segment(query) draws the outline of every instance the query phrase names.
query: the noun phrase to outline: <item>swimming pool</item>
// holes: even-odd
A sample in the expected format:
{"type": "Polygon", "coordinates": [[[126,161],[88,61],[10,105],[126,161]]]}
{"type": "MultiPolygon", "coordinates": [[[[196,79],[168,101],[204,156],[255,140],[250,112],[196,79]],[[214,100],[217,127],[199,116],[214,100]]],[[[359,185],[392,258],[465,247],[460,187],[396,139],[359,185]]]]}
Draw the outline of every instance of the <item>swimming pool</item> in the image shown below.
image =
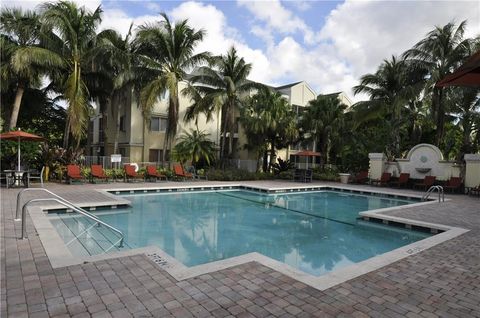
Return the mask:
{"type": "MultiPolygon", "coordinates": [[[[331,191],[318,191],[272,194],[266,194],[242,190],[231,191],[213,191],[181,192],[154,194],[138,194],[123,196],[132,202],[132,208],[97,214],[100,219],[118,228],[125,234],[127,247],[132,248],[151,246],[157,246],[187,266],[203,264],[253,252],[257,252],[310,274],[318,276],[351,264],[356,263],[430,236],[431,234],[384,226],[358,220],[358,213],[363,211],[398,206],[414,203],[414,200],[331,191]]],[[[59,218],[54,218],[51,223],[61,232],[59,218]]],[[[69,247],[73,254],[78,253],[78,247],[69,247]]]]}

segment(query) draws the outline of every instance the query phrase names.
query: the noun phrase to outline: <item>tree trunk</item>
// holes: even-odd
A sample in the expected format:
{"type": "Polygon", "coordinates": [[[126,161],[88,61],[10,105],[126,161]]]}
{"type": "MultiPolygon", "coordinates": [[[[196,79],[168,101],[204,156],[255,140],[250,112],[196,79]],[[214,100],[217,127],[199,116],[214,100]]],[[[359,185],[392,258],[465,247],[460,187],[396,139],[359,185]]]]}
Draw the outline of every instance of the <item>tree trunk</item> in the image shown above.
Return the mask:
{"type": "Polygon", "coordinates": [[[113,153],[118,155],[119,134],[120,128],[121,108],[123,104],[122,102],[119,102],[118,98],[115,96],[117,96],[117,92],[115,92],[112,97],[111,100],[111,105],[112,109],[115,109],[114,113],[115,115],[115,125],[114,144],[113,153]]]}
{"type": "Polygon", "coordinates": [[[223,131],[221,132],[223,133],[221,145],[221,157],[220,157],[222,164],[223,168],[225,165],[225,153],[226,139],[228,119],[228,111],[229,113],[228,107],[229,109],[228,103],[227,106],[226,105],[225,110],[222,111],[223,131]]]}
{"type": "Polygon", "coordinates": [[[229,157],[230,159],[234,159],[235,157],[235,153],[236,149],[234,149],[233,144],[234,137],[235,131],[235,110],[233,106],[234,105],[230,105],[230,110],[229,127],[230,132],[229,139],[229,157]]]}
{"type": "Polygon", "coordinates": [[[67,113],[67,116],[65,126],[63,142],[63,147],[64,149],[68,149],[69,142],[70,128],[70,117],[67,113]]]}
{"type": "Polygon", "coordinates": [[[437,90],[436,105],[437,112],[436,115],[436,133],[435,142],[436,146],[440,146],[440,144],[443,138],[444,134],[444,125],[445,113],[443,99],[443,89],[439,88],[435,88],[434,90],[437,90]]]}
{"type": "Polygon", "coordinates": [[[275,147],[275,138],[271,138],[271,142],[270,157],[269,171],[271,171],[272,168],[274,163],[275,163],[276,156],[275,147]]]}
{"type": "Polygon", "coordinates": [[[265,146],[265,148],[263,154],[263,167],[262,165],[263,172],[266,172],[268,168],[268,151],[265,146]]]}
{"type": "Polygon", "coordinates": [[[9,124],[9,130],[11,130],[16,127],[20,108],[22,99],[25,89],[25,87],[23,83],[19,83],[18,86],[14,102],[12,106],[12,111],[9,124]]]}

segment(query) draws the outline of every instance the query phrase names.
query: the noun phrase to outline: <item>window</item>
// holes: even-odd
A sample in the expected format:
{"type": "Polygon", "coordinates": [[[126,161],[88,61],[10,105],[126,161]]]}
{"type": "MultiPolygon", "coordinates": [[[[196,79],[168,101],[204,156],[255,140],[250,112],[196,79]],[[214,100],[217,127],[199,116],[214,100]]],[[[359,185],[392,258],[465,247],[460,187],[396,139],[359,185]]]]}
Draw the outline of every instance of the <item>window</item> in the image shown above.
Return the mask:
{"type": "MultiPolygon", "coordinates": [[[[149,149],[149,162],[160,162],[162,161],[163,151],[162,149],[149,149]]],[[[167,150],[165,160],[168,161],[169,159],[170,152],[171,151],[167,150]]]]}
{"type": "Polygon", "coordinates": [[[125,116],[121,116],[120,119],[120,121],[119,130],[123,132],[127,131],[125,129],[125,116]]]}
{"type": "Polygon", "coordinates": [[[126,148],[121,148],[123,147],[119,148],[119,153],[122,157],[126,157],[126,148]]]}
{"type": "Polygon", "coordinates": [[[166,131],[167,121],[167,119],[166,118],[158,117],[151,117],[150,122],[150,130],[153,131],[163,132],[166,131]]]}

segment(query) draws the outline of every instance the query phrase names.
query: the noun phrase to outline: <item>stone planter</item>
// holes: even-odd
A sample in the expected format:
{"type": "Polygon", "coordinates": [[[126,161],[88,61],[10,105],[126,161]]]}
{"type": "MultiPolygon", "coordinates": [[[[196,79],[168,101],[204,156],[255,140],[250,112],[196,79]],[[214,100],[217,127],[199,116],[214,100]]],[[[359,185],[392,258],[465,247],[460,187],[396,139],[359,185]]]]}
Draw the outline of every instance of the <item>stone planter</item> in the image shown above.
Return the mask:
{"type": "Polygon", "coordinates": [[[339,173],[340,181],[341,183],[346,184],[348,183],[350,176],[350,174],[348,173],[339,173]]]}

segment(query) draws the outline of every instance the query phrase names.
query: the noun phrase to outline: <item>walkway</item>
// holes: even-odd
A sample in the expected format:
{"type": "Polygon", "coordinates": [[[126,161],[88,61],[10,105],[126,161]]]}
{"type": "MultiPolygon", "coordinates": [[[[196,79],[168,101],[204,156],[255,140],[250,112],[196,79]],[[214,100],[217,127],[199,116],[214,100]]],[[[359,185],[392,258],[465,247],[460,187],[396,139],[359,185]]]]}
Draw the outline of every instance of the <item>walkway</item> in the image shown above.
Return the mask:
{"type": "MultiPolygon", "coordinates": [[[[56,269],[52,268],[39,239],[28,219],[29,240],[20,240],[20,222],[14,222],[16,189],[1,189],[1,317],[150,317],[332,317],[480,317],[480,199],[458,195],[450,196],[452,200],[445,203],[406,209],[388,213],[413,219],[468,228],[472,230],[459,237],[380,269],[321,292],[254,262],[178,282],[143,255],[137,255],[56,269]]],[[[48,185],[49,189],[75,202],[102,200],[107,198],[93,189],[138,187],[138,184],[119,183],[106,185],[48,185]]],[[[292,182],[250,182],[254,184],[279,187],[292,186],[292,182]]],[[[144,184],[153,187],[161,184],[144,184]]]]}

